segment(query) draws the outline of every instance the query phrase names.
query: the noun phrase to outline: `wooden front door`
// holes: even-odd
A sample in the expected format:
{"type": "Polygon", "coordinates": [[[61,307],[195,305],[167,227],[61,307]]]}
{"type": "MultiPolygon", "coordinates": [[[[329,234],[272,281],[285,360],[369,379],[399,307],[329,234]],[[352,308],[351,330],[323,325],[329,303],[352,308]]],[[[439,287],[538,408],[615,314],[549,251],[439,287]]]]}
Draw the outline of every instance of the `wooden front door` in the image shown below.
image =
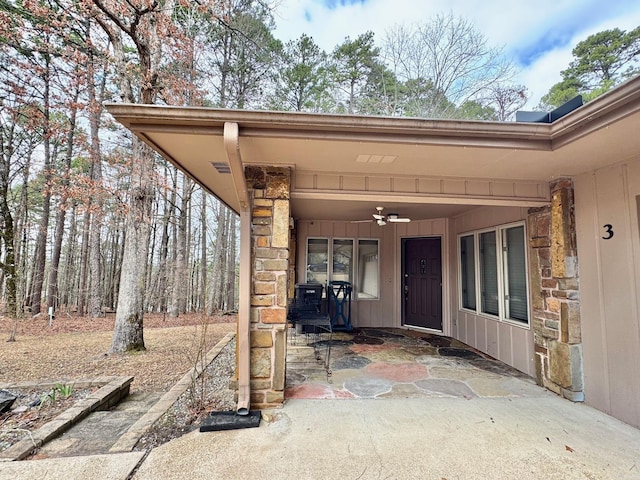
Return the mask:
{"type": "Polygon", "coordinates": [[[403,325],[412,326],[427,328],[442,331],[442,270],[441,237],[431,237],[429,238],[408,238],[402,240],[403,317],[403,325]]]}

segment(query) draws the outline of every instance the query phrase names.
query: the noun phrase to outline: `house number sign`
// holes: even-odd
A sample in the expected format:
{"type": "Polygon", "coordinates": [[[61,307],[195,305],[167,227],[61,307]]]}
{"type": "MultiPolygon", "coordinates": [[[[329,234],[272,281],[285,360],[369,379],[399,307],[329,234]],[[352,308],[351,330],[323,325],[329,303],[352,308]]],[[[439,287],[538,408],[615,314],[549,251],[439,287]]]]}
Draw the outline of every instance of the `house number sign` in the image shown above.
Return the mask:
{"type": "Polygon", "coordinates": [[[605,231],[605,235],[601,237],[602,239],[607,240],[611,239],[614,235],[614,233],[613,228],[611,224],[606,224],[602,226],[605,231]]]}

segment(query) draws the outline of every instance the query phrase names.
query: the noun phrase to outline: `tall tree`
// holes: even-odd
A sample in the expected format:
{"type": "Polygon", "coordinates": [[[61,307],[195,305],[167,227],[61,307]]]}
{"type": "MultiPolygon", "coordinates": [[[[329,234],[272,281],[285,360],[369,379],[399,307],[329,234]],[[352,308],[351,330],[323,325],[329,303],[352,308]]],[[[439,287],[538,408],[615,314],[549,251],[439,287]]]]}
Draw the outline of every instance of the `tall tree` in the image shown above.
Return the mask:
{"type": "Polygon", "coordinates": [[[575,78],[581,81],[584,86],[591,90],[599,87],[608,82],[616,84],[636,74],[640,65],[640,26],[628,32],[617,28],[600,32],[590,36],[576,45],[572,52],[574,59],[563,73],[563,78],[575,78]]]}
{"type": "MultiPolygon", "coordinates": [[[[160,91],[163,41],[173,29],[171,21],[173,2],[143,1],[138,3],[109,0],[94,0],[90,3],[97,8],[96,19],[107,34],[113,47],[120,87],[124,99],[133,103],[152,104],[160,91]],[[126,57],[128,45],[124,42],[123,35],[134,45],[137,65],[130,62],[126,57]],[[131,69],[138,69],[136,78],[131,75],[131,69]]],[[[122,263],[128,267],[122,269],[111,352],[119,352],[145,349],[143,332],[144,298],[152,205],[154,196],[153,173],[153,152],[135,136],[132,140],[132,164],[125,229],[125,242],[122,263]]]]}
{"type": "Polygon", "coordinates": [[[363,92],[366,85],[380,65],[379,59],[380,51],[375,45],[373,32],[369,31],[360,35],[354,41],[347,37],[342,44],[336,47],[332,53],[332,59],[331,73],[335,83],[344,95],[343,101],[344,109],[348,114],[359,113],[359,102],[363,97],[363,92]]]}
{"type": "Polygon", "coordinates": [[[583,95],[584,100],[588,101],[604,93],[640,71],[640,26],[628,32],[617,28],[596,33],[579,42],[572,51],[573,59],[566,70],[561,71],[562,80],[552,86],[550,90],[541,98],[540,109],[551,109],[556,108],[577,95],[583,95]]]}
{"type": "Polygon", "coordinates": [[[214,103],[222,107],[249,108],[259,106],[263,101],[263,88],[275,65],[278,42],[273,38],[272,32],[274,25],[271,13],[264,2],[252,0],[231,0],[222,3],[220,13],[212,23],[207,42],[210,53],[208,72],[212,81],[212,86],[215,93],[214,103]]]}
{"type": "Polygon", "coordinates": [[[328,94],[329,83],[326,53],[306,34],[302,34],[300,38],[287,42],[282,49],[279,68],[275,70],[274,76],[275,88],[269,99],[270,108],[281,110],[306,111],[316,112],[321,110],[328,94]]]}
{"type": "Polygon", "coordinates": [[[501,49],[489,46],[486,37],[476,30],[473,24],[461,17],[456,17],[451,13],[447,15],[438,14],[429,21],[410,28],[401,25],[393,28],[388,32],[384,40],[384,50],[387,63],[406,90],[407,109],[421,116],[430,117],[455,117],[457,107],[465,102],[484,96],[493,85],[507,82],[513,74],[513,65],[505,59],[501,49]]]}

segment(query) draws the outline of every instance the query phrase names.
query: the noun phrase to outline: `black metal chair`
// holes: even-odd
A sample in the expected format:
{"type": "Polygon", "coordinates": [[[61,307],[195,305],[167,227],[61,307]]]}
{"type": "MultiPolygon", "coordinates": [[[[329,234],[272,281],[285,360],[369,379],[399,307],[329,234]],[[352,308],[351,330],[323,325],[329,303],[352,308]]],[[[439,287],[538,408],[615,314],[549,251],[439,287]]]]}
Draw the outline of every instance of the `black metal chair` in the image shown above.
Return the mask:
{"type": "Polygon", "coordinates": [[[330,366],[330,361],[332,337],[333,331],[330,316],[326,313],[322,313],[321,291],[322,287],[320,284],[320,296],[315,291],[313,295],[308,295],[300,294],[300,290],[296,288],[296,297],[289,302],[287,316],[287,320],[292,326],[290,335],[296,335],[301,334],[305,335],[308,345],[312,344],[314,348],[314,353],[317,361],[323,365],[326,371],[328,382],[332,372],[330,366]],[[322,341],[321,333],[328,333],[328,341],[322,341]],[[320,351],[320,347],[325,347],[324,358],[320,351]]]}

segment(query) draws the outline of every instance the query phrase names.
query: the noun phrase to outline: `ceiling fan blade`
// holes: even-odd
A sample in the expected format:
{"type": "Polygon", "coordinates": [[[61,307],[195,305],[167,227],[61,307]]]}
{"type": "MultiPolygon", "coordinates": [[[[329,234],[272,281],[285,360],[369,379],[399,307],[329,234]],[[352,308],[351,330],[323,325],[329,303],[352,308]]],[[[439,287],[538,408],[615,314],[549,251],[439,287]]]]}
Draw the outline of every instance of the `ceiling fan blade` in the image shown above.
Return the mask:
{"type": "Polygon", "coordinates": [[[378,218],[377,223],[379,226],[383,226],[386,225],[386,221],[383,219],[379,219],[378,218]]]}
{"type": "Polygon", "coordinates": [[[353,220],[349,222],[352,223],[369,223],[375,221],[373,220],[353,220]]]}
{"type": "Polygon", "coordinates": [[[374,214],[372,215],[374,219],[379,220],[383,220],[386,218],[382,215],[378,214],[374,214]]]}
{"type": "Polygon", "coordinates": [[[407,223],[411,221],[411,219],[402,217],[397,217],[395,218],[388,218],[386,219],[390,222],[397,223],[407,223]]]}

